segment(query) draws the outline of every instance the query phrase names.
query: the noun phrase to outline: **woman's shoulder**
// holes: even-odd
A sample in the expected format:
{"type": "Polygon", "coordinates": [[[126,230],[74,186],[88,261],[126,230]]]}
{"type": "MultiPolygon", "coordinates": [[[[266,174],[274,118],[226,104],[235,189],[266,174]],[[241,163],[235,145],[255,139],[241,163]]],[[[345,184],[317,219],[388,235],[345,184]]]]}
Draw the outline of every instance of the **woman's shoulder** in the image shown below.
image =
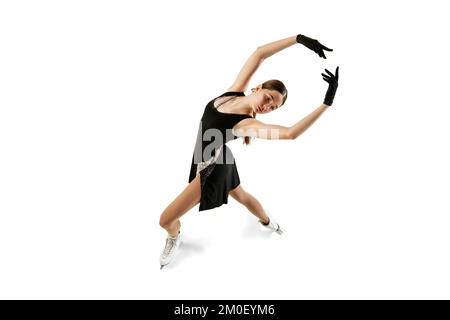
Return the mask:
{"type": "Polygon", "coordinates": [[[237,92],[244,93],[247,87],[248,86],[244,86],[234,85],[230,87],[225,91],[230,92],[237,92]]]}
{"type": "Polygon", "coordinates": [[[219,99],[222,98],[236,96],[245,96],[244,92],[236,91],[230,91],[228,90],[217,96],[210,101],[210,103],[216,103],[216,99],[221,105],[221,102],[219,101],[228,100],[226,99],[219,99]]]}
{"type": "Polygon", "coordinates": [[[246,95],[242,92],[234,91],[228,91],[224,92],[224,93],[220,95],[220,97],[225,96],[244,96],[246,95]]]}

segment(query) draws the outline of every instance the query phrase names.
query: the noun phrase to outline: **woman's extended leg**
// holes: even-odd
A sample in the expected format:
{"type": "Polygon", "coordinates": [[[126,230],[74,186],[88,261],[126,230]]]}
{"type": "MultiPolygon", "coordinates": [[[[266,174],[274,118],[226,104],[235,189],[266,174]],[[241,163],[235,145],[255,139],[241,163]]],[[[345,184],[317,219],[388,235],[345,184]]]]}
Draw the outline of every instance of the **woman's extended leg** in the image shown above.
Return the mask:
{"type": "Polygon", "coordinates": [[[257,217],[265,224],[269,222],[269,219],[267,215],[259,201],[253,196],[247,192],[240,185],[228,193],[237,201],[247,207],[248,210],[257,217]]]}
{"type": "Polygon", "coordinates": [[[177,235],[181,225],[179,218],[193,207],[200,202],[201,195],[200,180],[200,176],[199,173],[178,196],[168,206],[163,212],[160,217],[160,226],[166,230],[170,236],[175,236],[177,235]]]}

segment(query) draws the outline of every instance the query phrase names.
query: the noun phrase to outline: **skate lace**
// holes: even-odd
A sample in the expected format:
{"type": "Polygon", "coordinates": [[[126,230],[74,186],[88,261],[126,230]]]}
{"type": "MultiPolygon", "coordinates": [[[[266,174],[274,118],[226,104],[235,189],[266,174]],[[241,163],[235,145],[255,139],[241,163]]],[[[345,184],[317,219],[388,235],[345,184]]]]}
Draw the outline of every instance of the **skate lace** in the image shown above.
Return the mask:
{"type": "Polygon", "coordinates": [[[169,255],[170,253],[173,249],[176,243],[176,239],[167,238],[166,240],[166,244],[164,249],[163,254],[165,256],[169,255]]]}

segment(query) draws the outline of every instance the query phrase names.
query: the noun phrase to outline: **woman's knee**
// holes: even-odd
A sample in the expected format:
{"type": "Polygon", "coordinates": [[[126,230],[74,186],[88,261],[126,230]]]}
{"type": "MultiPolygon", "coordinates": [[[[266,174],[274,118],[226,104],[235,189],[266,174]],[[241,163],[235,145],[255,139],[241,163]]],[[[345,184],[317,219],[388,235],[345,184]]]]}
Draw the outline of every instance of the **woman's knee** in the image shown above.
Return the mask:
{"type": "Polygon", "coordinates": [[[164,215],[164,212],[160,217],[159,224],[162,228],[166,229],[170,224],[168,220],[164,215]]]}
{"type": "Polygon", "coordinates": [[[160,218],[159,223],[161,227],[165,229],[169,228],[176,219],[170,218],[170,213],[166,212],[166,210],[161,214],[160,218]]]}
{"type": "Polygon", "coordinates": [[[176,221],[184,214],[193,207],[200,202],[201,197],[200,184],[200,177],[198,176],[167,206],[167,207],[163,212],[160,217],[160,221],[159,223],[161,227],[166,229],[172,225],[176,221]]]}
{"type": "Polygon", "coordinates": [[[229,192],[230,195],[237,201],[243,204],[244,204],[247,202],[248,196],[247,192],[239,185],[239,186],[229,192]]]}

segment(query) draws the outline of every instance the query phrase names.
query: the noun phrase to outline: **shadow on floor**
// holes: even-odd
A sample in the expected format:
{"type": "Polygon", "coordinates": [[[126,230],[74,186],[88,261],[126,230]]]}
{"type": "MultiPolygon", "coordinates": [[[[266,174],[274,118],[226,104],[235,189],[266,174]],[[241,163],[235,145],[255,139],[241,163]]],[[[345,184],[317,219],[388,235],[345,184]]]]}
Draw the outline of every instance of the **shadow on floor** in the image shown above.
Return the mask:
{"type": "Polygon", "coordinates": [[[264,239],[268,239],[272,237],[273,233],[272,231],[264,229],[255,217],[251,215],[248,215],[246,219],[245,226],[245,227],[242,233],[242,238],[250,238],[254,239],[257,238],[264,239]]]}

